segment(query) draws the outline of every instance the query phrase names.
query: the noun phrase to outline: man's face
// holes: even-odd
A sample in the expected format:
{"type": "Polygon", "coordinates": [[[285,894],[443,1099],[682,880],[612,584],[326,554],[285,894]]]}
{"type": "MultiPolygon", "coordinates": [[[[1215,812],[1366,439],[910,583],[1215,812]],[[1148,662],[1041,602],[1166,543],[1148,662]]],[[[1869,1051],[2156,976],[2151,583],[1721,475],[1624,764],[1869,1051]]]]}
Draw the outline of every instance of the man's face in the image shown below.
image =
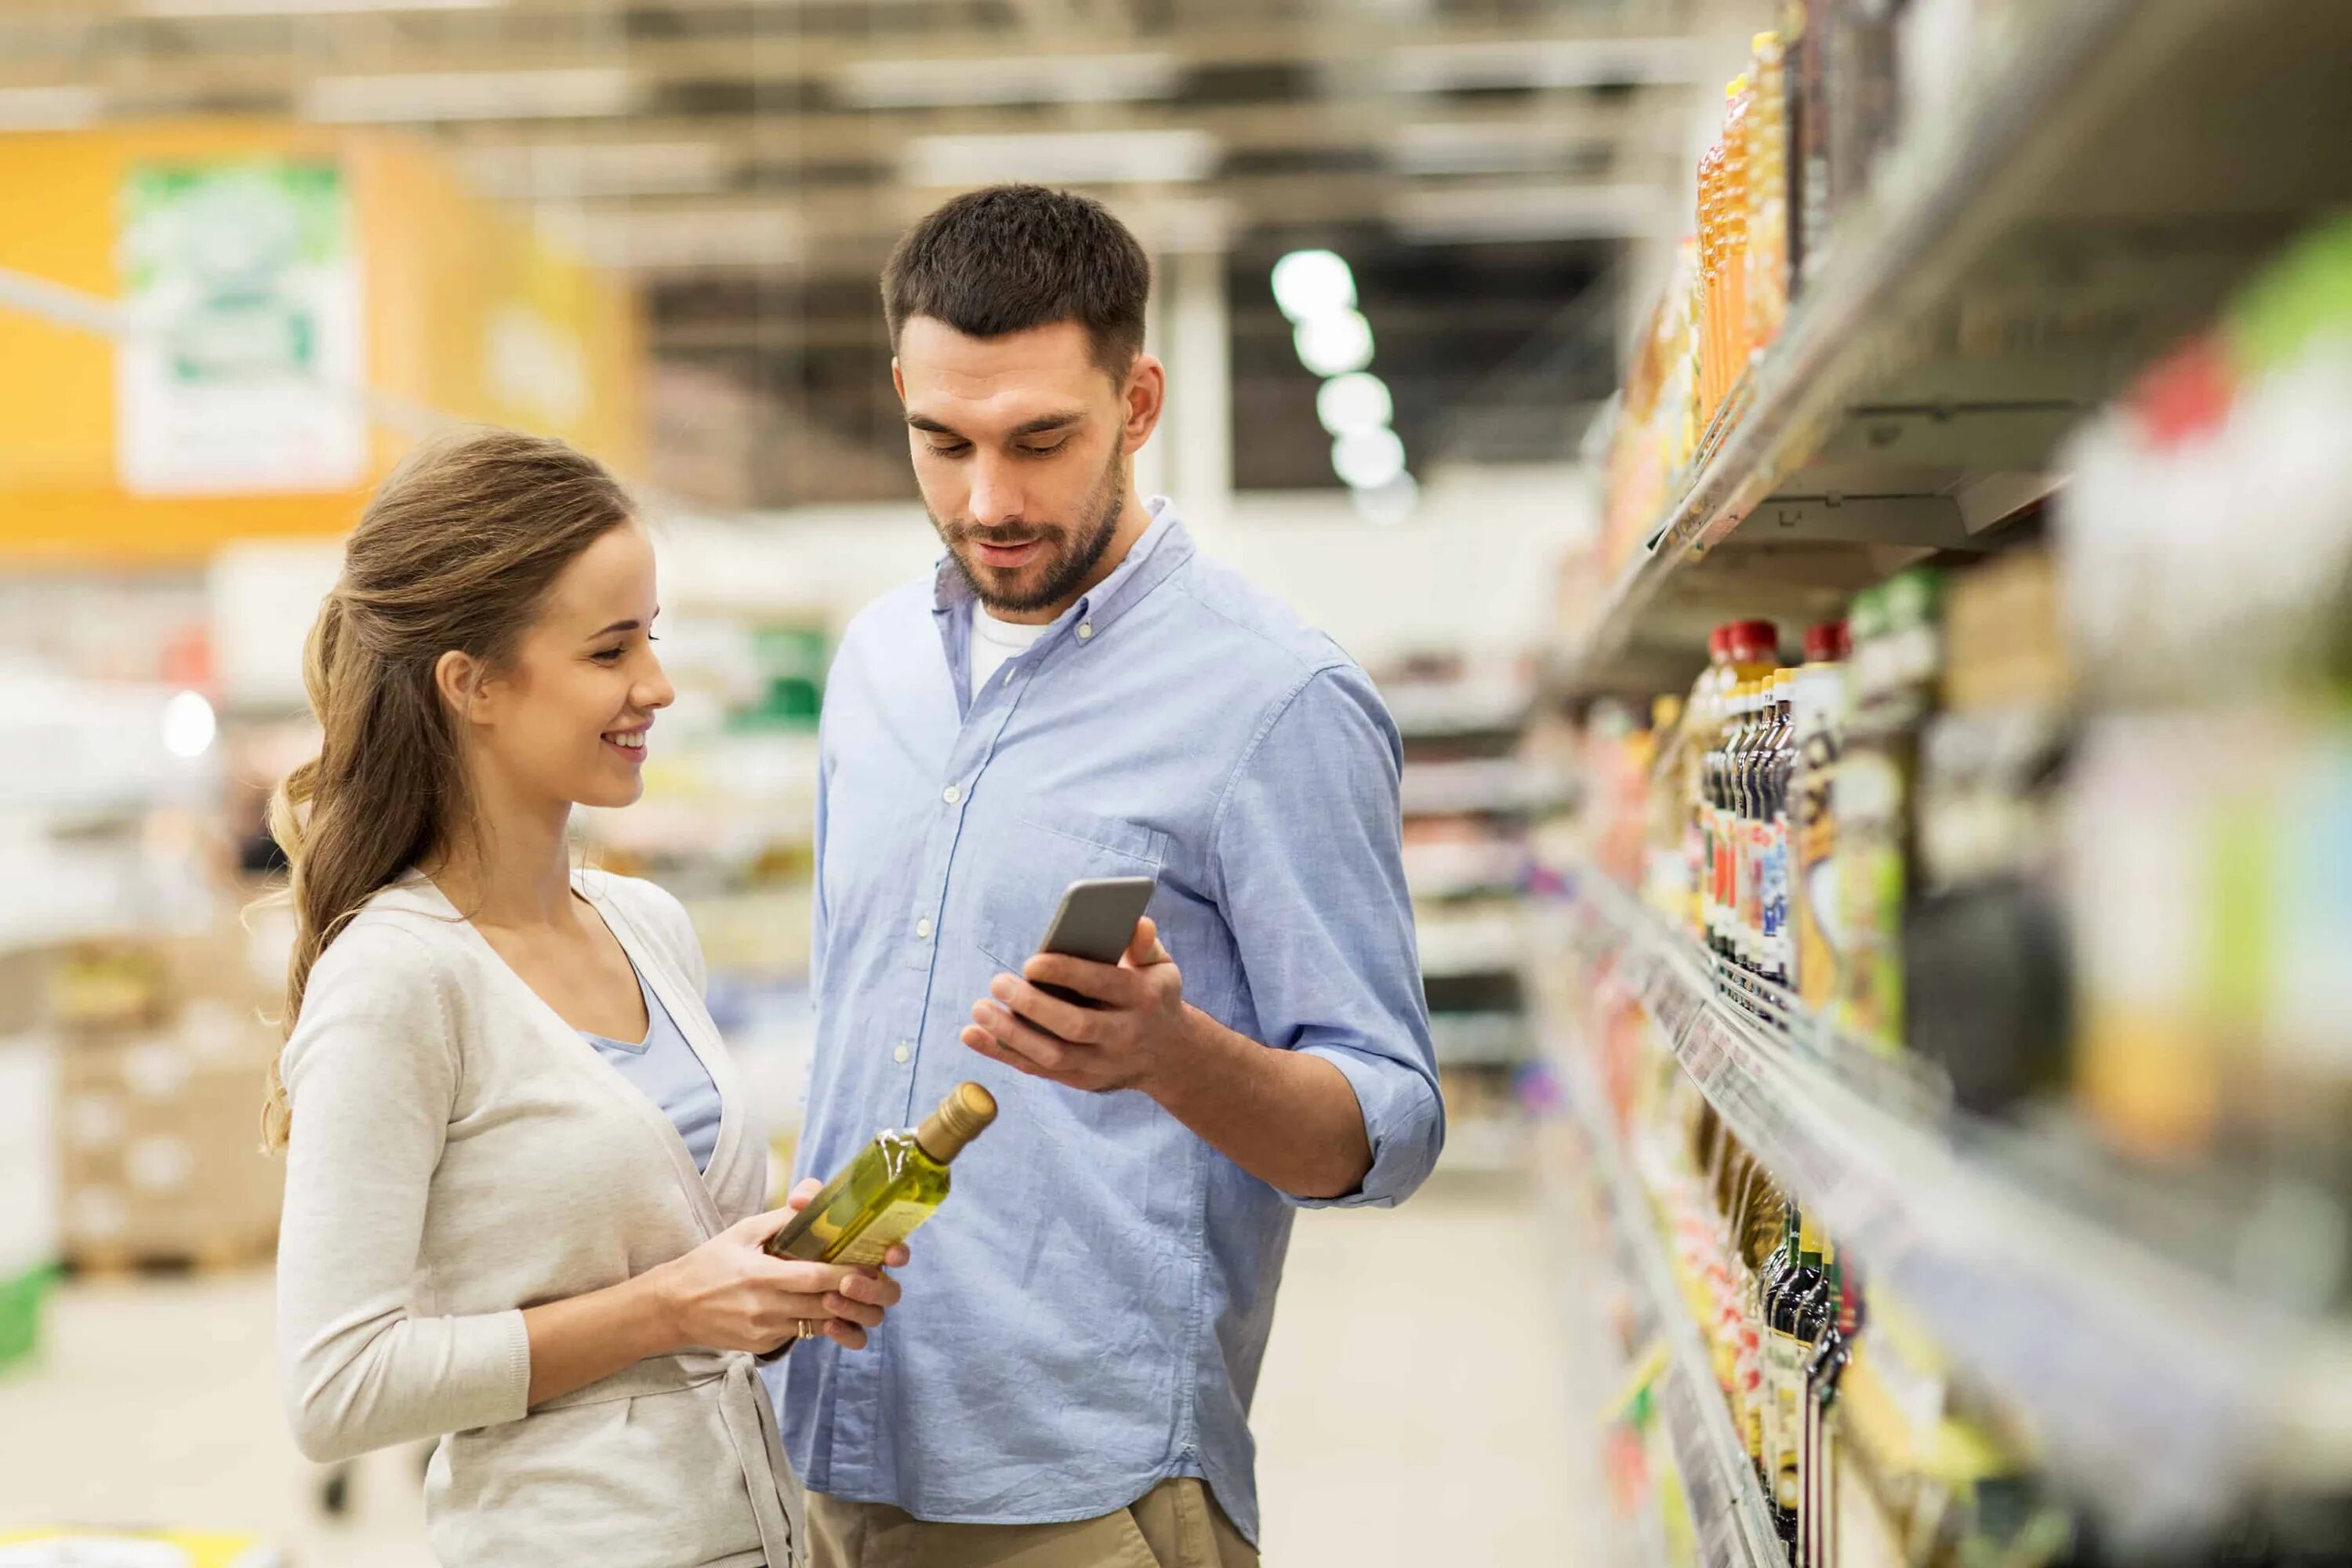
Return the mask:
{"type": "Polygon", "coordinates": [[[894,373],[906,410],[914,469],[932,523],[982,603],[1001,615],[1034,616],[1057,611],[1084,586],[1113,539],[1125,504],[1129,437],[1138,426],[1134,380],[1150,360],[1117,381],[1094,361],[1087,327],[1070,321],[993,339],[971,338],[931,317],[916,316],[902,326],[894,373]]]}

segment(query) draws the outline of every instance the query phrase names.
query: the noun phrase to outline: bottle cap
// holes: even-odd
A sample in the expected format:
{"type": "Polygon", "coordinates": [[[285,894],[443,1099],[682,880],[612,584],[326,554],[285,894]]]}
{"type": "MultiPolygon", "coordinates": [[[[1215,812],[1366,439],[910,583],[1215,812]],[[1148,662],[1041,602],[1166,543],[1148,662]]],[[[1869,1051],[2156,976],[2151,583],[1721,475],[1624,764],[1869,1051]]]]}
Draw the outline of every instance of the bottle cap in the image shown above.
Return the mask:
{"type": "Polygon", "coordinates": [[[1804,640],[1804,656],[1806,663],[1828,663],[1842,660],[1850,651],[1846,623],[1841,620],[1817,624],[1806,629],[1804,640]]]}
{"type": "Polygon", "coordinates": [[[1732,624],[1730,634],[1734,659],[1738,662],[1778,662],[1779,636],[1776,625],[1769,620],[1747,620],[1732,624]]]}
{"type": "Polygon", "coordinates": [[[1730,661],[1732,656],[1731,644],[1732,624],[1727,623],[1714,628],[1708,637],[1708,651],[1711,664],[1723,664],[1730,661]]]}
{"type": "Polygon", "coordinates": [[[915,1139],[925,1153],[942,1164],[951,1162],[971,1140],[993,1122],[998,1110],[994,1098],[983,1086],[968,1081],[960,1084],[917,1129],[915,1139]]]}

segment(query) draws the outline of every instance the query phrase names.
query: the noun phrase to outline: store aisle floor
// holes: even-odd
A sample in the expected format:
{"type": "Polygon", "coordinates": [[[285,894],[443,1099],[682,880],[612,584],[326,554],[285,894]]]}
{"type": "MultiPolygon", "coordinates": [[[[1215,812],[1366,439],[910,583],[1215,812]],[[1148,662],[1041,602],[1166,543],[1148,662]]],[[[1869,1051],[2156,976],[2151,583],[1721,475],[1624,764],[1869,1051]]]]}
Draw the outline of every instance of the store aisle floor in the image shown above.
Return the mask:
{"type": "MultiPolygon", "coordinates": [[[[1530,1202],[1517,1193],[1440,1184],[1395,1213],[1309,1213],[1300,1215],[1258,1405],[1267,1563],[1276,1568],[1382,1568],[1386,1564],[1531,1564],[1570,1562],[1575,1507],[1560,1479],[1571,1474],[1554,1294],[1530,1202]]],[[[253,1275],[70,1285],[52,1304],[48,1346],[36,1364],[0,1375],[1,1529],[68,1521],[256,1531],[293,1547],[296,1568],[425,1568],[414,1450],[368,1456],[355,1476],[349,1516],[333,1521],[316,1506],[322,1472],[299,1458],[285,1431],[274,1383],[271,1279],[253,1275]]]]}

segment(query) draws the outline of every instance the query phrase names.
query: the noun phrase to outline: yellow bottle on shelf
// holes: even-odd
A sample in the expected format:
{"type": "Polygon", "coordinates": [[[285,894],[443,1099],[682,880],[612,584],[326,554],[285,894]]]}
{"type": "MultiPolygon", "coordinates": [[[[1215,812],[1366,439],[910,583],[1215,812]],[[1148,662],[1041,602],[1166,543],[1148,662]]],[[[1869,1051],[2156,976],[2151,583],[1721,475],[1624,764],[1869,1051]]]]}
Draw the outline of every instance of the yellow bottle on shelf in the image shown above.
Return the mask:
{"type": "Polygon", "coordinates": [[[879,1265],[892,1246],[903,1240],[935,1214],[950,1191],[950,1163],[997,1117],[997,1102],[983,1086],[969,1081],[959,1085],[918,1128],[883,1131],[826,1184],[800,1213],[768,1242],[765,1250],[776,1257],[860,1266],[879,1265]]]}

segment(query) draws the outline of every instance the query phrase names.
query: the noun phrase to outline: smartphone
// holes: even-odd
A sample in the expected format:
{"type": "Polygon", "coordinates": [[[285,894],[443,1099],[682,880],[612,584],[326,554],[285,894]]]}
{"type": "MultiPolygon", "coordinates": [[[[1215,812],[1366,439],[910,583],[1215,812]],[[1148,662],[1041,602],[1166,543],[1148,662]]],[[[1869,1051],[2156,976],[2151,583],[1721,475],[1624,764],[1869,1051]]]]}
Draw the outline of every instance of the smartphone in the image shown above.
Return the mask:
{"type": "MultiPolygon", "coordinates": [[[[1099,963],[1117,964],[1123,956],[1156,889],[1156,876],[1079,879],[1069,885],[1037,951],[1071,956],[1099,963]]],[[[1098,1007],[1094,1000],[1059,986],[1040,984],[1039,989],[1076,1005],[1098,1007]]]]}

